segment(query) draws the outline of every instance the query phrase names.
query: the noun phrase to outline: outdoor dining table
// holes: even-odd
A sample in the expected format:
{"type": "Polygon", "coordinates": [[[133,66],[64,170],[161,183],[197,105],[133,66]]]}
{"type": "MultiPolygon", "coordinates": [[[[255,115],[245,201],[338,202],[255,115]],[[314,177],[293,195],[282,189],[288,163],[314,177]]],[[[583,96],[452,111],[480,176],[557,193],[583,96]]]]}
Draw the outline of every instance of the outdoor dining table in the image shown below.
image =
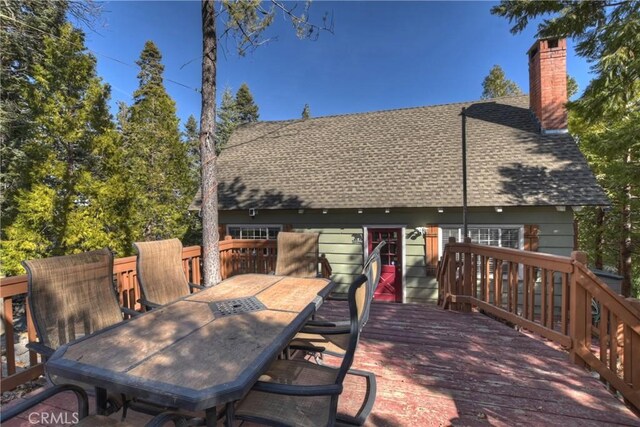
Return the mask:
{"type": "Polygon", "coordinates": [[[321,304],[335,284],[329,280],[320,278],[301,278],[256,274],[245,274],[226,279],[219,284],[60,347],[46,363],[45,370],[55,382],[77,381],[98,387],[98,394],[104,396],[106,392],[120,393],[152,403],[189,411],[206,410],[207,425],[215,425],[216,406],[241,399],[321,304]]]}

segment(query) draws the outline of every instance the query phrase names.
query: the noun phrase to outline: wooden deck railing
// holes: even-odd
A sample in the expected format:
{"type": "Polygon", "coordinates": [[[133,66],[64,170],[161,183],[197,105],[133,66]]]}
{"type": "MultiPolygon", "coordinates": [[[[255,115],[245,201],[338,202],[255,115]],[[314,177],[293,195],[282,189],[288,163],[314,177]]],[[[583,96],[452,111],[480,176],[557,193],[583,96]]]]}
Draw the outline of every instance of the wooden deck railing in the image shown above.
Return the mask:
{"type": "MultiPolygon", "coordinates": [[[[10,390],[43,374],[43,368],[36,353],[30,351],[28,366],[18,367],[16,361],[15,334],[13,308],[13,302],[17,299],[26,299],[27,291],[27,275],[23,275],[0,279],[0,297],[3,301],[4,355],[6,359],[2,363],[3,371],[0,375],[0,390],[5,391],[10,390]]],[[[268,273],[275,270],[276,244],[275,240],[249,240],[227,239],[220,242],[221,272],[222,279],[245,273],[268,273]]],[[[114,259],[114,277],[121,306],[140,311],[140,305],[137,301],[140,297],[140,289],[137,281],[136,256],[114,259]]],[[[190,282],[201,283],[201,246],[192,246],[183,248],[183,267],[190,282]]],[[[26,303],[27,340],[36,341],[35,329],[26,303]]],[[[320,262],[322,276],[328,278],[331,274],[331,268],[326,258],[322,255],[320,262]]]]}
{"type": "MultiPolygon", "coordinates": [[[[273,240],[233,239],[229,236],[220,242],[221,274],[223,279],[234,275],[248,272],[263,273],[271,273],[275,271],[277,250],[277,242],[273,240]]],[[[329,262],[325,256],[321,255],[319,261],[319,270],[323,278],[330,278],[332,271],[329,262]]]]}
{"type": "Polygon", "coordinates": [[[469,311],[474,307],[498,318],[536,333],[565,347],[570,353],[571,360],[598,373],[613,392],[618,391],[629,404],[640,410],[640,311],[634,303],[616,294],[586,267],[586,255],[575,251],[570,258],[532,252],[473,244],[468,242],[460,243],[450,240],[444,251],[438,270],[439,302],[443,307],[461,311],[469,311]]]}

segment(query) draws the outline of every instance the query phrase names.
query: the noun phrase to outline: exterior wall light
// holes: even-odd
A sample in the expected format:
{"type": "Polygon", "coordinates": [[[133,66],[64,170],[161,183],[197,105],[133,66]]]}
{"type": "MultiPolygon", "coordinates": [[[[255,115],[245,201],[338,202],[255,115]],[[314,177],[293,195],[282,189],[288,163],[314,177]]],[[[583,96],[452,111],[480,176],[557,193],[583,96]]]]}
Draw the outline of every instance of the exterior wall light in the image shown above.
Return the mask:
{"type": "Polygon", "coordinates": [[[441,214],[444,213],[444,209],[442,208],[437,208],[437,212],[441,214]]]}
{"type": "Polygon", "coordinates": [[[362,214],[363,213],[363,209],[358,209],[357,212],[358,214],[362,214]]]}
{"type": "Polygon", "coordinates": [[[502,213],[503,212],[503,208],[501,207],[495,207],[495,211],[498,213],[502,213]]]}
{"type": "Polygon", "coordinates": [[[328,213],[328,209],[322,209],[322,214],[327,214],[328,213]]]}
{"type": "Polygon", "coordinates": [[[389,214],[390,212],[390,208],[385,208],[384,212],[385,214],[389,214]]]}

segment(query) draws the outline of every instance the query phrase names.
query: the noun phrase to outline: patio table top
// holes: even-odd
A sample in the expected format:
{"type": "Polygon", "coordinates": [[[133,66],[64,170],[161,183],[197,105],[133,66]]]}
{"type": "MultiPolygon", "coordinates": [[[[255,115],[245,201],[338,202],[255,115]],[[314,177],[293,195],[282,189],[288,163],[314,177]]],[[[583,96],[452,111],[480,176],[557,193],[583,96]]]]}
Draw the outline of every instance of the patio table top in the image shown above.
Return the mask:
{"type": "Polygon", "coordinates": [[[211,408],[223,403],[239,399],[244,396],[262,373],[321,304],[334,285],[330,280],[318,278],[296,278],[270,275],[249,274],[232,277],[215,286],[68,344],[60,347],[46,364],[45,370],[58,384],[65,380],[78,381],[159,404],[194,411],[211,408]]]}

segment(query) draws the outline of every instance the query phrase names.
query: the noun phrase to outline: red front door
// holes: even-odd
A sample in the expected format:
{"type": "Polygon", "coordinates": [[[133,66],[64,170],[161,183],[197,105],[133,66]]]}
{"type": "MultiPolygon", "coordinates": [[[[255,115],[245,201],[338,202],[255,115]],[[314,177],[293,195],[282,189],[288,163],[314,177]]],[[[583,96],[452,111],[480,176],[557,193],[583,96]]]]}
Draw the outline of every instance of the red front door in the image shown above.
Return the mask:
{"type": "Polygon", "coordinates": [[[374,293],[374,299],[381,301],[387,301],[402,302],[402,271],[401,267],[402,255],[401,251],[402,247],[402,229],[385,229],[377,228],[368,230],[368,247],[369,253],[382,241],[386,241],[386,245],[382,247],[381,252],[382,267],[380,281],[374,293]]]}

